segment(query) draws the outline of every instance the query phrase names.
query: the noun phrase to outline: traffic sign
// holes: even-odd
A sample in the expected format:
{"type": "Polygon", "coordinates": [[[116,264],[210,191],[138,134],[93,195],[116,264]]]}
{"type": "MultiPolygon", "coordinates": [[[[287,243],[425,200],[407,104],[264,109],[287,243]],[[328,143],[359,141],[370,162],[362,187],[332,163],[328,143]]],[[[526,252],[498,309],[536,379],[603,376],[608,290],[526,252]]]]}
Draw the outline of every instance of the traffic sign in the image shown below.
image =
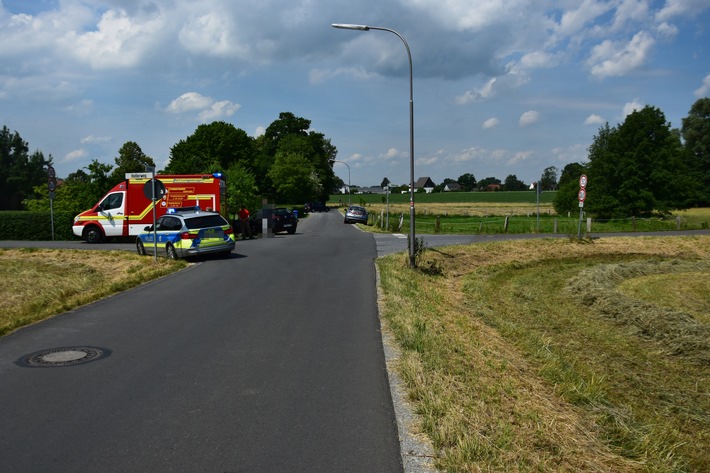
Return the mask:
{"type": "Polygon", "coordinates": [[[56,177],[56,173],[54,168],[50,165],[48,165],[47,170],[48,178],[51,179],[55,179],[56,177]]]}
{"type": "Polygon", "coordinates": [[[585,189],[587,185],[587,180],[588,182],[587,176],[583,174],[580,178],[579,183],[581,189],[585,189]]]}
{"type": "Polygon", "coordinates": [[[149,179],[144,185],[143,189],[145,197],[152,200],[156,201],[160,199],[166,194],[166,190],[164,185],[161,180],[153,179],[149,179]]]}
{"type": "Polygon", "coordinates": [[[578,197],[579,202],[584,202],[586,198],[586,190],[583,188],[579,190],[578,197]]]}

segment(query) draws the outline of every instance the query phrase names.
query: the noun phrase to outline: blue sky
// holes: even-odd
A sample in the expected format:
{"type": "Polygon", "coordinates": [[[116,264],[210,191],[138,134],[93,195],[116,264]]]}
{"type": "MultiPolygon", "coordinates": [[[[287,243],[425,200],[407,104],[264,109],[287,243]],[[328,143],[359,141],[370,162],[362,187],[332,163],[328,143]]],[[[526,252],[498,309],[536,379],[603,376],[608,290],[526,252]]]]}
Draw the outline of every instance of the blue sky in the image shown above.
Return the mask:
{"type": "MultiPolygon", "coordinates": [[[[391,28],[399,32],[410,45],[414,69],[415,177],[430,176],[436,183],[471,172],[478,178],[516,176],[528,184],[538,179],[546,167],[585,161],[588,147],[604,122],[617,125],[634,109],[649,104],[660,108],[675,128],[696,100],[710,95],[710,0],[479,0],[137,0],[0,0],[0,124],[20,133],[31,149],[52,155],[60,178],[97,160],[111,165],[125,141],[135,141],[161,167],[168,163],[170,147],[193,133],[199,124],[222,119],[256,137],[285,110],[312,121],[312,129],[325,134],[338,149],[338,160],[349,163],[352,185],[379,185],[385,176],[398,185],[409,181],[409,82],[407,53],[397,36],[380,30],[365,32],[333,29],[331,23],[352,23],[391,28]]],[[[347,183],[347,167],[335,163],[335,172],[347,183]]]]}

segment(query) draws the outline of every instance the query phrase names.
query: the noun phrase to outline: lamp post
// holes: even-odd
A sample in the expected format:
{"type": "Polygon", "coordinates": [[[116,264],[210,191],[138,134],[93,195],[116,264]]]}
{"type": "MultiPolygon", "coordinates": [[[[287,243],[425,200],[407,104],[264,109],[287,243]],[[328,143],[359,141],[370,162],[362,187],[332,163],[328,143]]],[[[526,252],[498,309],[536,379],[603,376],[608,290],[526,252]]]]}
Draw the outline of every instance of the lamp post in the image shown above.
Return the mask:
{"type": "Polygon", "coordinates": [[[346,165],[348,169],[348,207],[350,207],[351,203],[351,192],[350,173],[350,168],[348,164],[346,162],[338,160],[333,160],[334,164],[336,162],[341,163],[346,165]]]}
{"type": "Polygon", "coordinates": [[[409,64],[409,86],[410,91],[409,110],[410,132],[410,221],[409,244],[409,263],[410,267],[416,267],[415,250],[415,216],[414,193],[414,128],[413,87],[413,71],[411,53],[408,44],[402,35],[396,31],[388,28],[362,25],[348,24],[332,24],[333,28],[363,31],[375,30],[386,31],[395,34],[403,42],[408,56],[409,64]]]}

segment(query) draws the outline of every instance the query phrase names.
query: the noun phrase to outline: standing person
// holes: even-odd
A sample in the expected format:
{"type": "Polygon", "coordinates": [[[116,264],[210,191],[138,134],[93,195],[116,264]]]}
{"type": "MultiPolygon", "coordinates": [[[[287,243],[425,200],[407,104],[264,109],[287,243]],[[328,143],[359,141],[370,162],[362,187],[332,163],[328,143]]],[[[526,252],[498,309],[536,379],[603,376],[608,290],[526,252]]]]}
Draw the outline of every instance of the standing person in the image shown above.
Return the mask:
{"type": "Polygon", "coordinates": [[[239,211],[238,214],[241,224],[242,236],[243,240],[248,238],[251,239],[252,237],[249,219],[250,213],[246,208],[242,207],[239,211]]]}

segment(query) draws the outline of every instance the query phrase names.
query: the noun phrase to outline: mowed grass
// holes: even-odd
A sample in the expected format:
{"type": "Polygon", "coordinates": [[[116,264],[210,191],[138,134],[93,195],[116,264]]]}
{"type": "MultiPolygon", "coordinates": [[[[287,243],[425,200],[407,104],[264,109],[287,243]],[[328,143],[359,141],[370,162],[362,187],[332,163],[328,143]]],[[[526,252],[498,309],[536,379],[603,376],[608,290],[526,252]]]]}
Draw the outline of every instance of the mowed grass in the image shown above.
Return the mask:
{"type": "Polygon", "coordinates": [[[156,263],[151,259],[126,252],[112,251],[96,251],[62,250],[28,248],[24,249],[0,249],[0,336],[18,328],[97,300],[183,268],[188,264],[181,260],[176,261],[161,259],[156,263]]]}
{"type": "Polygon", "coordinates": [[[460,246],[424,251],[418,271],[407,269],[403,254],[378,259],[381,284],[381,315],[384,329],[391,332],[402,350],[397,366],[421,421],[419,428],[430,439],[437,452],[436,464],[441,470],[454,472],[495,471],[581,471],[652,472],[710,471],[710,331],[707,320],[710,303],[710,236],[649,238],[610,238],[581,243],[571,240],[534,240],[460,246]]]}

